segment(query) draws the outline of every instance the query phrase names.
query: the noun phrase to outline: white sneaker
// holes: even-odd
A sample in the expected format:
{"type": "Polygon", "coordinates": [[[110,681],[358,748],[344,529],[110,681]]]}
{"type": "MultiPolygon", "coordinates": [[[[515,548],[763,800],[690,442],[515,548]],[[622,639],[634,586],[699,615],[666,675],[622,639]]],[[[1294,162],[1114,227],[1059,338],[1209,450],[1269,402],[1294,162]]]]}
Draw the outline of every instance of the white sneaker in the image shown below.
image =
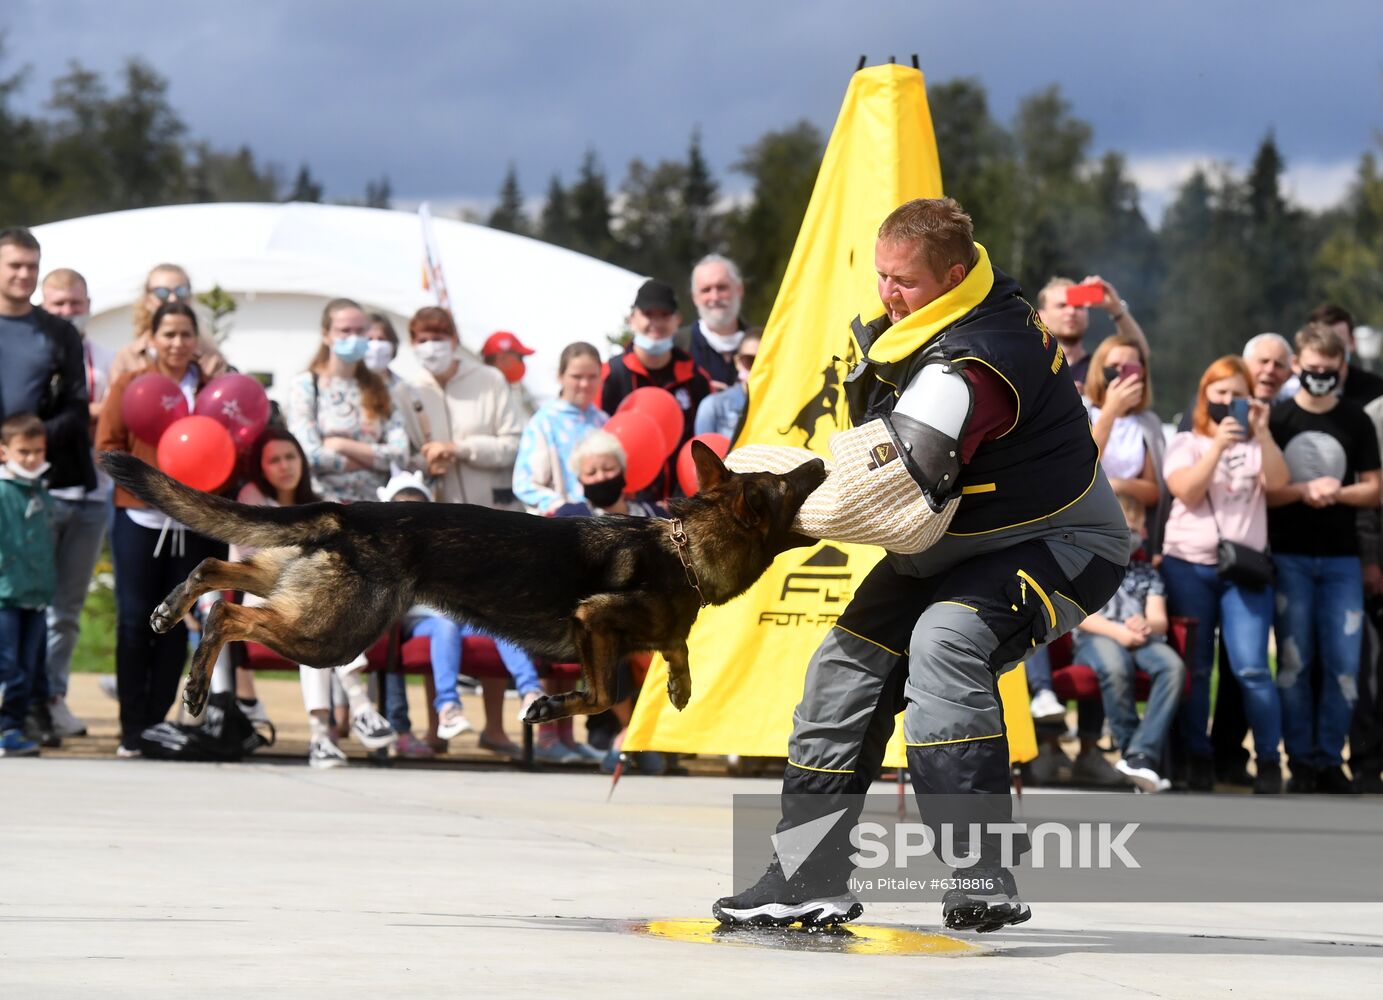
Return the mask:
{"type": "Polygon", "coordinates": [[[348,758],[338,745],[328,737],[323,736],[313,740],[309,747],[308,760],[310,767],[320,769],[330,769],[348,765],[348,758]]]}
{"type": "Polygon", "coordinates": [[[1168,779],[1159,775],[1151,766],[1147,758],[1139,753],[1126,758],[1122,758],[1114,765],[1117,771],[1128,779],[1140,791],[1146,793],[1156,793],[1168,790],[1172,786],[1168,779]]]}
{"type": "Polygon", "coordinates": [[[52,700],[49,707],[53,731],[58,735],[64,737],[83,736],[87,735],[87,726],[85,722],[73,714],[61,695],[52,700]]]}
{"type": "Polygon", "coordinates": [[[396,742],[398,735],[392,726],[379,712],[372,708],[367,708],[352,718],[351,728],[357,739],[369,750],[375,750],[387,747],[396,742]]]}
{"type": "Polygon", "coordinates": [[[460,704],[454,702],[447,705],[439,712],[437,730],[437,737],[448,740],[474,729],[472,725],[463,714],[460,704]]]}
{"type": "Polygon", "coordinates": [[[1066,706],[1056,698],[1055,694],[1049,689],[1043,689],[1032,699],[1030,709],[1034,721],[1042,722],[1062,721],[1066,715],[1066,706]]]}

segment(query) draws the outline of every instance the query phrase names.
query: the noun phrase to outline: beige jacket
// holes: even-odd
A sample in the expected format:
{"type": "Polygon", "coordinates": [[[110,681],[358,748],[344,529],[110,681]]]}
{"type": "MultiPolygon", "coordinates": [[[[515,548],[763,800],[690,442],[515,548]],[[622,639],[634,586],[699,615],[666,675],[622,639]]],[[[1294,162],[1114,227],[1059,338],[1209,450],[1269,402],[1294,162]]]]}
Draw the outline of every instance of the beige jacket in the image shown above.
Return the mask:
{"type": "Polygon", "coordinates": [[[443,388],[432,375],[424,373],[408,380],[408,385],[421,407],[419,423],[425,427],[430,441],[450,441],[459,444],[460,461],[452,465],[437,484],[438,499],[444,502],[465,502],[497,507],[496,491],[505,496],[512,490],[512,469],[523,425],[504,376],[495,369],[463,356],[456,372],[443,388]]]}

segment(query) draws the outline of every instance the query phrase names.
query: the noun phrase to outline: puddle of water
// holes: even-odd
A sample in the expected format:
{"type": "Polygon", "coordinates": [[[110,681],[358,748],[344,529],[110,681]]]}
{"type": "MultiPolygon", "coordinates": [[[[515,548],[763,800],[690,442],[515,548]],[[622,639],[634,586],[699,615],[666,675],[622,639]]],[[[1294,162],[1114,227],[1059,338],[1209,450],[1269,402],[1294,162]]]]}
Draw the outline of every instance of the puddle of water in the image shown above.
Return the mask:
{"type": "Polygon", "coordinates": [[[897,955],[952,957],[990,954],[989,949],[954,937],[905,927],[859,924],[852,924],[816,929],[741,926],[728,927],[713,919],[686,919],[629,923],[623,927],[628,932],[669,940],[698,943],[723,944],[742,947],[759,947],[785,951],[845,954],[897,955]]]}

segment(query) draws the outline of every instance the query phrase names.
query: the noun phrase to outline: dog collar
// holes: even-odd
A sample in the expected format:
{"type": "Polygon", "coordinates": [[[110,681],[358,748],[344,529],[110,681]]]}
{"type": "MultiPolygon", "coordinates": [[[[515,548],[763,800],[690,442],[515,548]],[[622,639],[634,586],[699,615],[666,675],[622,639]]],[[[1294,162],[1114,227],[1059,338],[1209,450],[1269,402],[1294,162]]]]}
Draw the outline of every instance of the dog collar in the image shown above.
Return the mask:
{"type": "Polygon", "coordinates": [[[707,607],[709,602],[705,598],[700,586],[696,572],[688,556],[689,540],[680,519],[670,519],[670,531],[671,539],[684,568],[689,585],[695,590],[699,598],[701,607],[707,607]]]}

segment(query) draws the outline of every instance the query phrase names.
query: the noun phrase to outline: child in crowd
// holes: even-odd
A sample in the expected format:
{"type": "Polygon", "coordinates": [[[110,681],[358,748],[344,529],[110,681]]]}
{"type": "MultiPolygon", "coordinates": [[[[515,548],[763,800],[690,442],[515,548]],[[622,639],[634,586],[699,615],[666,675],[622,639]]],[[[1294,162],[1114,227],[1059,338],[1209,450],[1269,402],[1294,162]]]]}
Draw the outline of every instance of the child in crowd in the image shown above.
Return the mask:
{"type": "Polygon", "coordinates": [[[32,699],[37,693],[46,649],[46,608],[52,598],[56,580],[51,516],[52,502],[40,478],[50,465],[46,460],[46,435],[42,421],[31,413],[11,415],[0,427],[0,535],[0,757],[38,755],[38,744],[25,738],[22,727],[32,699]]]}
{"type": "MultiPolygon", "coordinates": [[[[1086,618],[1077,631],[1074,659],[1093,668],[1099,680],[1105,711],[1115,743],[1123,754],[1115,768],[1144,792],[1160,792],[1170,787],[1170,781],[1161,774],[1166,737],[1185,682],[1185,663],[1166,642],[1169,623],[1165,587],[1159,573],[1139,550],[1136,554],[1118,591],[1100,611],[1086,618]],[[1138,719],[1134,682],[1136,668],[1148,674],[1151,684],[1143,721],[1138,719]]],[[[1146,511],[1140,498],[1126,493],[1118,497],[1131,533],[1141,539],[1146,537],[1146,511]]]]}
{"type": "MultiPolygon", "coordinates": [[[[462,711],[458,690],[458,683],[462,662],[462,642],[466,637],[485,634],[469,625],[461,624],[424,606],[417,606],[407,612],[402,622],[405,638],[425,636],[430,640],[430,655],[436,692],[437,735],[440,740],[449,740],[473,728],[462,711]]],[[[485,726],[479,737],[479,746],[516,759],[522,754],[521,748],[508,737],[503,726],[503,697],[507,685],[483,677],[482,685],[485,708],[485,726]]],[[[496,649],[520,696],[520,717],[543,692],[535,663],[522,649],[503,639],[492,637],[496,649]]],[[[428,502],[432,499],[421,473],[396,475],[379,493],[380,499],[389,502],[428,502]]],[[[406,713],[406,693],[394,689],[388,699],[393,702],[403,701],[406,713]]],[[[396,704],[391,714],[399,710],[396,704]]]]}

